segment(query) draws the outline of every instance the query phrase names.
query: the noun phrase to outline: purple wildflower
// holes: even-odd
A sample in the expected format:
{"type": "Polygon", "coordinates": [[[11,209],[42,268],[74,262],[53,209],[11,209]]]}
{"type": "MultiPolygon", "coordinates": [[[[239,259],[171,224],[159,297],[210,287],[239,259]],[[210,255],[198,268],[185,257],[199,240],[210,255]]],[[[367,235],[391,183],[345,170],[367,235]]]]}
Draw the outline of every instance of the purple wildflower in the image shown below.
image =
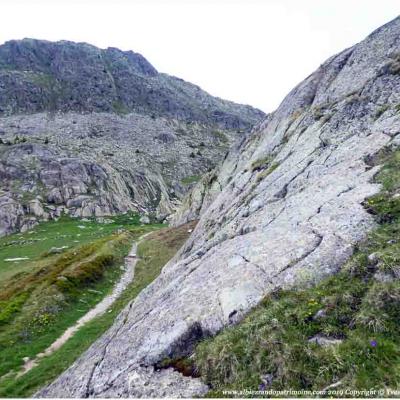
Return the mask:
{"type": "Polygon", "coordinates": [[[377,341],[376,340],[372,340],[371,339],[370,344],[372,347],[376,347],[377,345],[377,341]]]}
{"type": "Polygon", "coordinates": [[[259,390],[261,390],[261,391],[265,390],[266,387],[267,386],[263,383],[259,385],[259,390]]]}

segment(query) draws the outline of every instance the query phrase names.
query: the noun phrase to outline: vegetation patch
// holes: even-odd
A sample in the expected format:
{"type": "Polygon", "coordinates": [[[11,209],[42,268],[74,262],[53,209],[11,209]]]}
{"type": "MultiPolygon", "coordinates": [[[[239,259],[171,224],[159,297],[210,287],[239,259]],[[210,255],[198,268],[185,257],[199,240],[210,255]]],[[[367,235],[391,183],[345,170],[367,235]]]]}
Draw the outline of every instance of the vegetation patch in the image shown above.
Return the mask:
{"type": "Polygon", "coordinates": [[[252,162],[251,167],[251,171],[253,172],[266,169],[267,168],[270,166],[272,159],[272,157],[268,155],[268,156],[258,159],[252,162]]]}
{"type": "Polygon", "coordinates": [[[29,293],[26,291],[22,292],[9,301],[0,301],[0,326],[8,322],[13,318],[15,314],[19,312],[27,299],[29,297],[29,293]]]}
{"type": "Polygon", "coordinates": [[[259,182],[269,175],[276,169],[279,167],[279,163],[272,163],[269,167],[269,168],[262,171],[257,175],[256,181],[259,182]]]}
{"type": "Polygon", "coordinates": [[[390,108],[390,106],[389,104],[385,104],[385,105],[380,106],[375,113],[375,120],[377,119],[383,114],[390,108]]]}
{"type": "Polygon", "coordinates": [[[319,120],[320,119],[324,116],[324,112],[325,110],[323,106],[316,106],[311,109],[312,111],[313,116],[315,120],[319,120]]]}
{"type": "Polygon", "coordinates": [[[186,177],[181,180],[181,183],[186,186],[186,185],[190,185],[190,184],[198,182],[201,178],[201,175],[191,175],[186,177]]]}
{"type": "Polygon", "coordinates": [[[210,395],[220,396],[225,389],[265,389],[265,376],[270,377],[270,388],[278,390],[288,389],[320,390],[338,381],[342,389],[368,389],[374,387],[398,387],[400,375],[396,367],[400,361],[398,320],[399,316],[400,287],[398,283],[385,284],[373,282],[372,276],[364,283],[365,276],[358,277],[347,272],[343,272],[311,290],[277,292],[267,297],[262,304],[237,326],[226,330],[215,338],[201,342],[196,351],[196,365],[203,378],[213,389],[210,395]],[[309,339],[320,334],[330,339],[343,340],[339,343],[322,347],[309,339]]]}
{"type": "Polygon", "coordinates": [[[51,75],[43,73],[33,73],[33,72],[27,74],[28,79],[30,79],[32,83],[36,84],[37,85],[46,89],[51,89],[53,88],[55,84],[55,80],[51,75]]]}
{"type": "Polygon", "coordinates": [[[214,130],[213,132],[212,130],[212,135],[221,143],[223,144],[227,144],[229,141],[228,137],[221,131],[219,130],[214,130]]]}
{"type": "Polygon", "coordinates": [[[192,377],[197,378],[200,376],[196,367],[192,360],[188,358],[179,358],[173,359],[169,358],[165,358],[159,363],[154,367],[157,369],[161,369],[172,368],[176,371],[187,377],[192,377]]]}
{"type": "Polygon", "coordinates": [[[112,103],[112,108],[115,113],[121,116],[125,115],[129,113],[129,109],[127,107],[122,101],[118,100],[112,103]]]}
{"type": "Polygon", "coordinates": [[[400,53],[396,53],[390,56],[391,59],[388,62],[385,67],[389,73],[395,75],[400,74],[400,53]]]}
{"type": "Polygon", "coordinates": [[[397,194],[400,188],[400,152],[385,151],[374,162],[385,164],[375,180],[382,184],[382,193],[367,200],[366,206],[370,212],[376,215],[380,224],[363,243],[359,244],[352,258],[339,273],[306,290],[278,290],[272,293],[238,325],[226,329],[215,337],[204,340],[197,347],[192,358],[197,372],[211,388],[210,397],[223,397],[223,390],[265,390],[269,389],[322,390],[333,384],[339,390],[399,388],[400,382],[400,295],[400,211],[397,194]],[[321,337],[328,341],[328,345],[317,344],[316,338],[321,337]]]}

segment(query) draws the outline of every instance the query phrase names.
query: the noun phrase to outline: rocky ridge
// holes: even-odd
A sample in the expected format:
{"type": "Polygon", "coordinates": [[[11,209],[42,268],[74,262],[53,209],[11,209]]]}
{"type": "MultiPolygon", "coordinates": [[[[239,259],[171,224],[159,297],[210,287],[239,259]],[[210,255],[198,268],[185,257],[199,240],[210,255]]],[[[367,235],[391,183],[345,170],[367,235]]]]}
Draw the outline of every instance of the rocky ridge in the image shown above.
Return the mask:
{"type": "Polygon", "coordinates": [[[379,169],[368,162],[382,149],[400,144],[400,17],[374,32],[363,41],[331,58],[289,93],[278,109],[231,150],[218,171],[209,173],[187,198],[183,208],[174,219],[175,225],[200,215],[200,220],[191,237],[175,258],[164,267],[162,274],[123,311],[111,329],[54,382],[37,395],[51,397],[166,396],[158,382],[169,377],[171,395],[196,396],[204,393],[204,388],[194,379],[188,391],[187,382],[176,381],[174,370],[156,370],[157,363],[164,359],[189,355],[197,341],[238,321],[269,292],[278,288],[306,287],[337,271],[351,255],[355,246],[374,226],[374,219],[362,206],[363,201],[381,189],[372,179],[379,169]],[[132,378],[140,375],[140,382],[131,386],[132,378]]]}
{"type": "Polygon", "coordinates": [[[191,122],[214,123],[223,128],[248,129],[263,116],[263,112],[248,106],[237,104],[211,96],[197,86],[175,77],[160,73],[140,54],[113,48],[101,49],[85,43],[76,43],[68,41],[53,42],[31,39],[9,41],[0,46],[0,115],[8,115],[51,111],[116,112],[120,113],[137,112],[149,115],[176,118],[191,122]]]}
{"type": "Polygon", "coordinates": [[[155,214],[161,221],[175,209],[181,197],[200,176],[215,166],[234,140],[264,115],[261,111],[210,96],[196,86],[173,77],[159,73],[139,54],[112,49],[102,50],[90,45],[68,42],[50,42],[26,39],[4,43],[0,49],[0,235],[29,229],[39,221],[56,218],[63,213],[81,217],[101,216],[125,212],[129,210],[155,214]]]}

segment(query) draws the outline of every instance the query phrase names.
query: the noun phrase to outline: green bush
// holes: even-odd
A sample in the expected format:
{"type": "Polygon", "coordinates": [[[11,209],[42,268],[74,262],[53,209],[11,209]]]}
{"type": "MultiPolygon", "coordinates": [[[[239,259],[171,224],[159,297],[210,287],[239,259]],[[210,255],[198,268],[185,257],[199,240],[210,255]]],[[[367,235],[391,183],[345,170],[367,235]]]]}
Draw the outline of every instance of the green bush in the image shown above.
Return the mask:
{"type": "Polygon", "coordinates": [[[23,306],[25,302],[29,296],[29,292],[23,292],[16,295],[11,299],[7,301],[0,301],[0,325],[10,322],[15,315],[15,314],[19,312],[23,306]]]}

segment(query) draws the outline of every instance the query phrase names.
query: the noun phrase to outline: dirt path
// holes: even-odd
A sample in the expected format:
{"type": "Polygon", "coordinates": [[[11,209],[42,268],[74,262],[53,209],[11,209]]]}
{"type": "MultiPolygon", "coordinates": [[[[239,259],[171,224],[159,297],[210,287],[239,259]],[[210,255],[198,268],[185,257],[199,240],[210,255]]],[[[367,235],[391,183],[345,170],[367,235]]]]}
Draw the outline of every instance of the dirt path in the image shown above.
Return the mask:
{"type": "Polygon", "coordinates": [[[146,234],[141,236],[138,241],[133,243],[132,247],[128,255],[125,259],[124,272],[119,280],[114,287],[112,293],[105,297],[74,324],[70,327],[55,341],[43,352],[38,354],[34,359],[26,359],[21,371],[18,373],[17,377],[20,377],[37,365],[41,358],[50,355],[61,347],[70,338],[74,335],[74,333],[86,323],[105,312],[115,301],[119,297],[129,284],[133,281],[135,268],[138,259],[137,254],[137,248],[139,244],[150,232],[146,234]]]}

